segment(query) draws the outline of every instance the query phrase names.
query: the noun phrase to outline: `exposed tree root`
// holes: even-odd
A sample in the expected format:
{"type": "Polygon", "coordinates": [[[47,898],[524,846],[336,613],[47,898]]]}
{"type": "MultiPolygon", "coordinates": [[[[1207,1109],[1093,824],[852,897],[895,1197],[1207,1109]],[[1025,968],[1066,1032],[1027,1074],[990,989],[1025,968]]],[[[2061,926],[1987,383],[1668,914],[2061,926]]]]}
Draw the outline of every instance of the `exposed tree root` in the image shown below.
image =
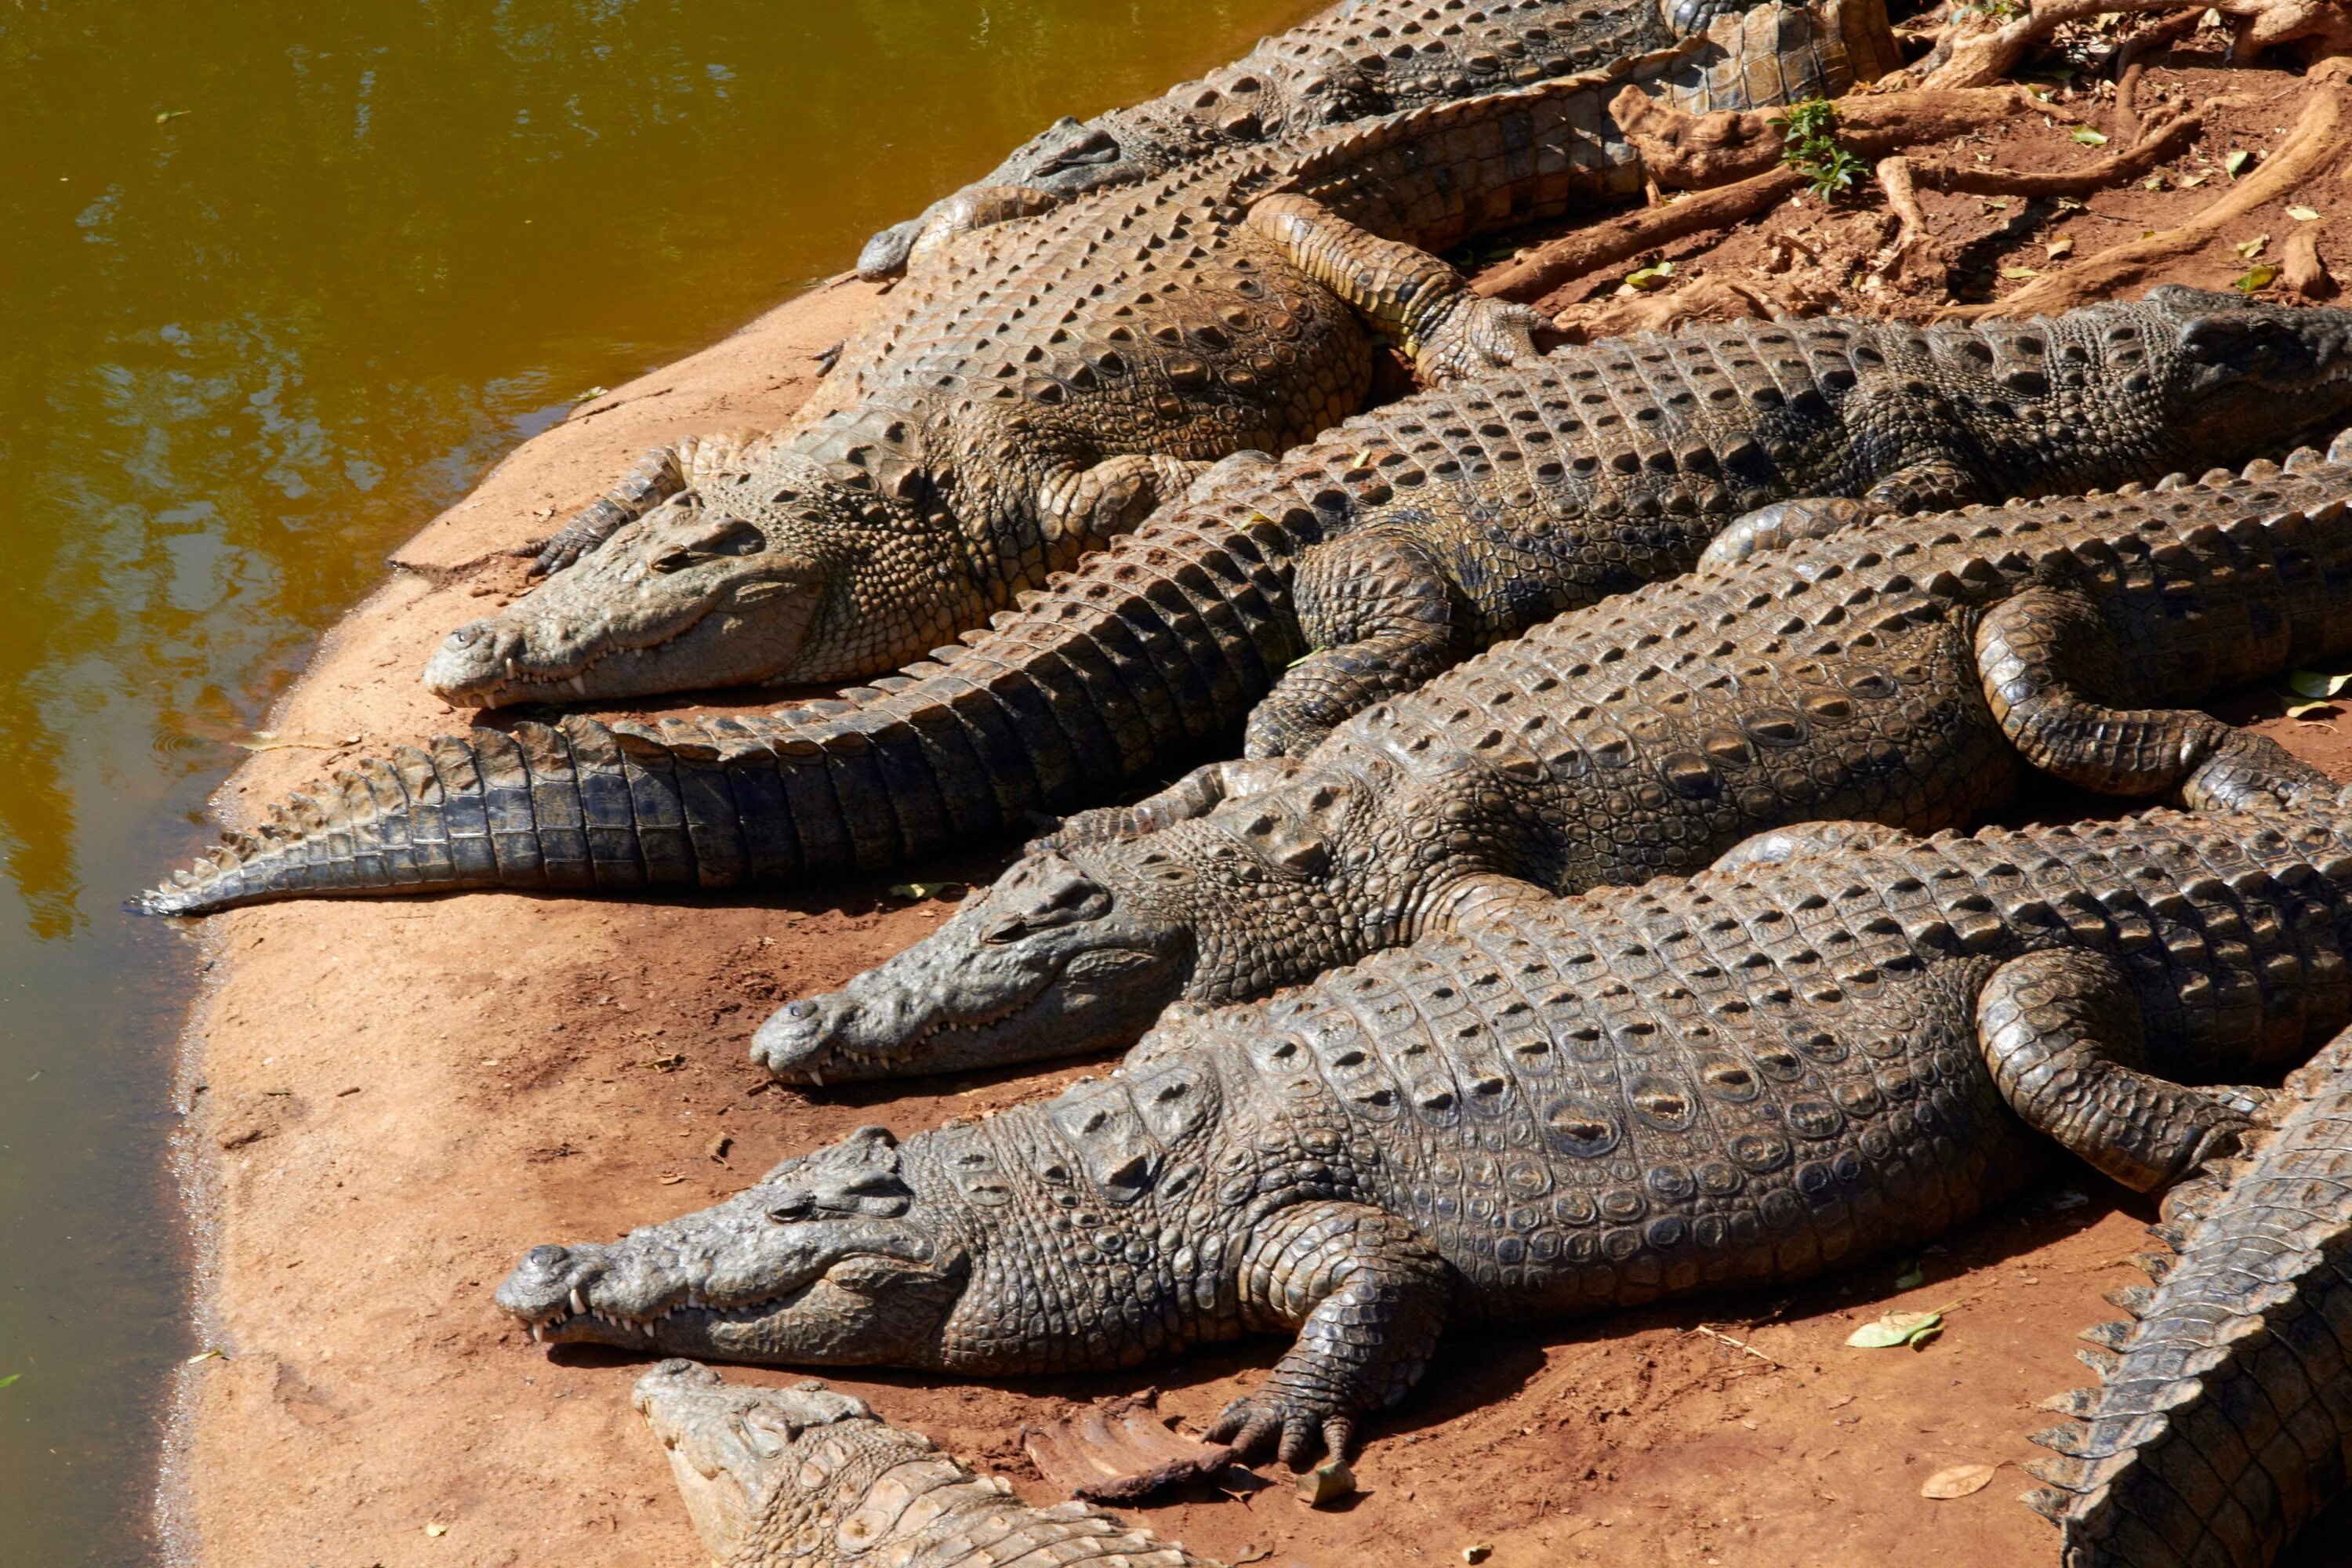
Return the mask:
{"type": "Polygon", "coordinates": [[[2119,46],[2113,60],[2118,77],[2114,103],[2116,130],[2121,134],[2137,137],[2141,130],[2136,101],[2137,89],[2147,60],[2194,32],[2202,22],[2203,9],[2190,9],[2135,32],[2119,46]]]}
{"type": "Polygon", "coordinates": [[[2336,285],[2318,252],[2315,237],[2307,231],[2299,231],[2288,238],[2282,251],[2280,283],[2291,293],[2306,301],[2322,300],[2335,294],[2336,285]]]}
{"type": "Polygon", "coordinates": [[[2100,252],[2063,271],[2047,274],[2008,298],[1987,305],[1951,308],[1943,314],[1953,319],[2056,313],[2095,300],[2116,297],[2160,279],[2157,274],[2200,251],[2221,230],[2258,207],[2287,195],[2352,152],[2352,125],[2347,125],[2347,103],[2352,98],[2344,84],[2352,61],[2327,61],[2312,74],[2321,79],[2290,135],[2258,169],[2178,227],[2100,252]]]}
{"type": "MultiPolygon", "coordinates": [[[[1804,186],[1804,177],[1780,164],[1780,135],[1763,114],[1690,115],[1640,97],[1638,104],[1622,98],[1612,108],[1662,184],[1713,187],[1576,231],[1538,249],[1477,285],[1484,294],[1522,300],[1538,300],[1567,284],[1692,235],[1731,226],[1773,206],[1804,186]]],[[[1914,189],[2043,197],[2086,195],[2143,174],[2192,139],[2202,121],[2193,111],[2167,121],[2128,149],[2077,170],[2040,174],[1885,157],[1877,171],[1901,229],[1881,274],[1910,291],[1938,299],[1948,292],[1948,268],[1918,208],[1914,189]]],[[[2013,87],[1956,93],[1911,91],[1845,100],[1840,102],[1840,137],[1846,144],[1871,153],[1954,136],[2048,108],[2013,87]]]]}
{"type": "MultiPolygon", "coordinates": [[[[1931,89],[1979,88],[2007,76],[2032,48],[2068,23],[2090,20],[2105,13],[2181,10],[2179,0],[2035,0],[2024,16],[1997,26],[1989,18],[1965,20],[1949,28],[1930,56],[1913,68],[1931,89]]],[[[2352,50],[2352,12],[2339,0],[2214,0],[2210,7],[2235,24],[2231,52],[2233,60],[2248,60],[2265,47],[2294,43],[2311,59],[2352,50]]]]}
{"type": "MultiPolygon", "coordinates": [[[[1657,183],[1671,188],[1709,188],[1779,167],[1784,145],[1777,110],[1691,115],[1628,89],[1611,103],[1611,113],[1657,183]]],[[[2063,107],[2044,103],[2018,85],[2005,85],[1950,92],[1920,89],[1851,94],[1835,101],[1838,141],[1857,154],[1875,160],[1920,142],[1944,141],[1993,128],[2036,113],[2070,121],[2078,117],[2063,107]]]]}
{"type": "MultiPolygon", "coordinates": [[[[1612,103],[1612,111],[1658,184],[1698,193],[1578,230],[1535,250],[1476,285],[1481,294],[1533,301],[1571,281],[1690,235],[1733,225],[1776,205],[1804,187],[1805,178],[1781,164],[1782,136],[1765,112],[1690,115],[1630,89],[1612,103]]],[[[1995,126],[2025,113],[2058,113],[2016,86],[1955,93],[1915,91],[1850,96],[1838,101],[1840,142],[1864,155],[1882,156],[1920,142],[1939,141],[1995,126]]]]}

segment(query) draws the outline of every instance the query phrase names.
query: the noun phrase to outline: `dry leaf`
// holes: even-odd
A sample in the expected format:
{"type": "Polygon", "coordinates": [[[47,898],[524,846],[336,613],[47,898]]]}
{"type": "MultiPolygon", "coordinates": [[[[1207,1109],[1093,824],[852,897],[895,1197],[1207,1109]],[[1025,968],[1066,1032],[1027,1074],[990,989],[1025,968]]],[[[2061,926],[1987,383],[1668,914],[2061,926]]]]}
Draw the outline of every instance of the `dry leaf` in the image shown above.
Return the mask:
{"type": "Polygon", "coordinates": [[[447,1534],[449,1525],[436,1521],[428,1523],[424,1526],[424,1532],[429,1537],[436,1538],[447,1534]]]}
{"type": "Polygon", "coordinates": [[[2252,160],[2253,153],[2245,150],[2237,150],[2228,153],[2223,162],[2223,167],[2228,175],[2234,179],[2244,170],[2252,160]]]}
{"type": "Polygon", "coordinates": [[[1999,1466],[1978,1463],[1971,1463],[1947,1468],[1930,1476],[1921,1487],[1920,1494],[1923,1498],[1937,1500],[1949,1500],[1972,1495],[1987,1488],[1997,1473],[1999,1466]]]}
{"type": "Polygon", "coordinates": [[[2288,205],[2284,210],[2287,216],[2299,222],[2311,222],[2317,221],[2321,215],[2310,206],[2299,205],[2288,205]]]}
{"type": "Polygon", "coordinates": [[[2095,130],[2085,127],[2075,130],[2072,134],[2072,140],[2078,143],[2089,146],[2095,146],[2106,144],[2108,139],[2105,135],[2095,130]]]}
{"type": "Polygon", "coordinates": [[[2260,255],[2268,243],[2270,237],[2265,233],[2236,244],[2233,247],[2241,257],[2250,261],[2260,255]]]}
{"type": "Polygon", "coordinates": [[[2000,268],[2000,275],[2004,279],[2021,280],[2038,278],[2041,274],[2038,269],[2019,266],[2011,266],[2000,268]]]}
{"type": "Polygon", "coordinates": [[[2285,684],[2297,695],[2315,700],[2332,699],[2352,686],[2352,673],[2336,673],[2298,668],[2288,675],[2285,684]]]}
{"type": "Polygon", "coordinates": [[[1921,1345],[1942,1331],[1943,1318],[1939,1311],[1923,1312],[1890,1312],[1853,1331],[1845,1342],[1849,1347],[1869,1349],[1894,1348],[1907,1344],[1921,1345]]]}
{"type": "Polygon", "coordinates": [[[1355,1480],[1348,1465],[1332,1458],[1298,1478],[1297,1489],[1300,1499],[1312,1506],[1320,1507],[1347,1496],[1356,1489],[1355,1480]]]}
{"type": "Polygon", "coordinates": [[[2053,259],[2057,259],[2071,254],[2074,247],[2074,240],[2070,235],[2059,235],[2045,247],[2046,255],[2053,259]]]}
{"type": "Polygon", "coordinates": [[[2165,190],[2166,182],[2161,173],[2149,176],[2144,183],[2144,188],[2151,192],[2165,190]]]}
{"type": "Polygon", "coordinates": [[[2250,294],[2271,286],[2279,277],[2279,268],[2264,262],[2254,266],[2245,274],[2233,282],[2233,286],[2241,291],[2250,294]]]}
{"type": "Polygon", "coordinates": [[[2200,173],[2181,177],[2179,182],[2179,186],[2184,189],[2196,188],[2210,180],[2210,174],[2200,173]]]}

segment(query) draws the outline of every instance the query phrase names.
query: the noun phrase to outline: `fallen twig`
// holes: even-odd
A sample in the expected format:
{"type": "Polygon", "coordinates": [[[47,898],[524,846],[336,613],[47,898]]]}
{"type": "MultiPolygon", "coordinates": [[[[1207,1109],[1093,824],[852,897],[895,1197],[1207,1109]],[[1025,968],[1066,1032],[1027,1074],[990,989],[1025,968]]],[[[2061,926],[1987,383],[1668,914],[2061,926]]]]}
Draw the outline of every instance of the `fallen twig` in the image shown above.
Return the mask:
{"type": "Polygon", "coordinates": [[[1687,1331],[1712,1338],[1764,1362],[1775,1370],[1787,1370],[1782,1364],[1748,1343],[1704,1325],[1698,1325],[1687,1331]]]}
{"type": "Polygon", "coordinates": [[[2352,61],[2329,61],[2313,71],[2317,85],[2290,136],[2253,172],[2178,227],[2102,251],[2062,271],[2044,275],[2015,294],[1986,305],[1950,308],[1942,314],[1950,320],[2055,313],[2092,300],[2115,297],[2157,279],[2155,273],[2200,250],[2218,232],[2252,210],[2292,193],[2302,183],[2338,162],[2352,147],[2352,127],[2347,126],[2347,90],[2343,83],[2352,61]]]}
{"type": "Polygon", "coordinates": [[[1877,274],[1906,291],[1943,299],[1949,294],[1950,265],[1939,244],[1933,237],[1916,200],[1914,166],[1907,158],[1898,155],[1880,161],[1874,172],[1890,209],[1899,221],[1898,234],[1884,258],[1873,268],[1877,274]]]}

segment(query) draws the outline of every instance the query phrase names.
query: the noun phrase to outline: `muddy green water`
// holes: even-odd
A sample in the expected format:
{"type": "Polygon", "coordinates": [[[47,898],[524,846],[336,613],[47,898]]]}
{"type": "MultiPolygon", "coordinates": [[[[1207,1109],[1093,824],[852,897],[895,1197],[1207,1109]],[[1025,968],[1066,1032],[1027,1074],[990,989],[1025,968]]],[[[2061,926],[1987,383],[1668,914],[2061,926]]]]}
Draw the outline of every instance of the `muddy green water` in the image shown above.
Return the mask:
{"type": "Polygon", "coordinates": [[[394,0],[179,5],[0,0],[0,1554],[5,1568],[153,1560],[150,1504],[172,1372],[189,1354],[188,1253],[168,1167],[172,1041],[194,979],[195,950],[170,927],[120,913],[119,901],[196,842],[201,804],[320,632],[378,578],[382,556],[518,441],[556,420],[576,396],[690,351],[849,260],[866,234],[978,172],[1051,119],[1148,96],[1313,10],[1315,0],[394,0]]]}

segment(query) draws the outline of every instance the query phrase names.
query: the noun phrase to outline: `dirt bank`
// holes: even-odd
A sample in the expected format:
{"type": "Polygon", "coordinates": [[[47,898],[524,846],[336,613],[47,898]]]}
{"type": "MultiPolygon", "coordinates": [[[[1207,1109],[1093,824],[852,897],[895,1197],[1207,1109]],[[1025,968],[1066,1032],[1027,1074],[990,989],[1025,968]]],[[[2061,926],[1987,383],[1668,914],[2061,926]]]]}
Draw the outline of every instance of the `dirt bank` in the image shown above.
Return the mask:
{"type": "MultiPolygon", "coordinates": [[[[781,1156],[876,1119],[907,1129],[1051,1092],[1076,1070],[853,1096],[766,1089],[743,1059],[749,1031],[780,996],[827,987],[930,929],[948,906],[894,900],[877,880],[741,903],[620,903],[496,895],[257,908],[210,921],[211,984],[192,1023],[194,1139],[216,1198],[207,1333],[226,1355],[194,1367],[184,1503],[211,1568],[488,1568],[512,1563],[682,1568],[703,1562],[668,1479],[624,1398],[639,1362],[530,1347],[490,1306],[489,1290],[531,1243],[617,1232],[723,1196],[781,1156]]],[[[1738,1298],[1700,1308],[1724,1337],[1694,1331],[1692,1309],[1451,1341],[1418,1396],[1374,1428],[1352,1508],[1311,1513],[1282,1486],[1240,1500],[1208,1494],[1149,1512],[1153,1528],[1234,1562],[1432,1564],[1487,1542],[1497,1568],[1577,1562],[1775,1567],[2048,1562],[2052,1532],[2011,1499],[2027,1483],[2013,1468],[1969,1499],[1926,1501],[1920,1482],[1946,1466],[2024,1460],[2041,1398],[2086,1378],[2073,1356],[2074,1331],[2115,1315],[2100,1297],[2129,1282],[2145,1213],[2084,1173],[2065,1193],[2017,1206],[1953,1237],[1906,1290],[1891,1263],[1779,1298],[1738,1298]],[[1924,1352],[1845,1350],[1853,1324],[1894,1307],[1954,1307],[1950,1331],[1924,1352]]],[[[814,353],[844,336],[872,296],[845,284],[800,299],[706,353],[600,399],[524,447],[394,558],[400,570],[335,631],[274,719],[274,739],[223,791],[231,816],[307,783],[331,762],[455,722],[415,680],[435,641],[522,582],[504,547],[546,531],[655,439],[688,429],[772,424],[812,393],[814,353]]],[[[1129,1388],[1129,1379],[963,1386],[836,1378],[968,1458],[1030,1477],[1011,1434],[1053,1401],[1129,1388]]],[[[1164,1408],[1200,1421],[1271,1363],[1274,1346],[1255,1343],[1160,1368],[1164,1408]]],[[[2247,122],[2202,145],[2206,166],[2291,124],[2294,79],[2240,73],[2247,122]]],[[[2053,241],[1974,201],[1941,209],[1975,268],[2053,241]]],[[[2325,725],[2273,723],[2291,746],[2352,778],[2352,740],[2325,725]]],[[[1782,216],[1819,258],[1842,224],[1813,211],[1782,216]]],[[[1722,263],[1790,271],[1753,228],[1722,263]]],[[[2224,237],[2185,280],[2221,283],[2241,259],[2224,237]]],[[[1999,156],[2063,132],[2032,125],[1969,150],[1999,156]]],[[[2106,221],[2136,231],[2142,190],[2106,221]]],[[[1675,250],[1700,278],[1707,246],[1675,250]]]]}

